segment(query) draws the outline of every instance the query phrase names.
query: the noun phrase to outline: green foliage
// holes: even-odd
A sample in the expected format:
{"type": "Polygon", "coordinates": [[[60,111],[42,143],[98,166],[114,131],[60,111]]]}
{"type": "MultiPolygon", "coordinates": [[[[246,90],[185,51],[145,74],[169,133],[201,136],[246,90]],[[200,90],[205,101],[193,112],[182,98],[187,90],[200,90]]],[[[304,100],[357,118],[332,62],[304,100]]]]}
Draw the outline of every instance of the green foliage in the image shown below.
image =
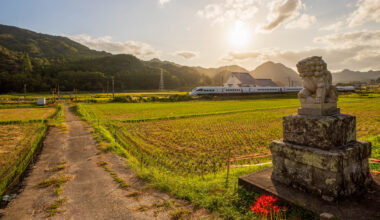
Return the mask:
{"type": "Polygon", "coordinates": [[[122,54],[118,55],[113,55],[103,52],[94,51],[65,37],[52,36],[38,33],[10,26],[0,25],[0,93],[15,91],[22,92],[25,84],[27,84],[27,91],[47,91],[60,85],[61,90],[71,90],[76,89],[88,91],[111,91],[112,86],[111,77],[114,77],[114,85],[116,91],[124,90],[147,89],[157,89],[161,70],[162,68],[164,73],[165,88],[169,89],[180,88],[184,88],[189,89],[201,85],[209,85],[211,81],[209,77],[200,72],[195,68],[183,66],[168,62],[154,61],[143,61],[131,55],[122,54]]]}

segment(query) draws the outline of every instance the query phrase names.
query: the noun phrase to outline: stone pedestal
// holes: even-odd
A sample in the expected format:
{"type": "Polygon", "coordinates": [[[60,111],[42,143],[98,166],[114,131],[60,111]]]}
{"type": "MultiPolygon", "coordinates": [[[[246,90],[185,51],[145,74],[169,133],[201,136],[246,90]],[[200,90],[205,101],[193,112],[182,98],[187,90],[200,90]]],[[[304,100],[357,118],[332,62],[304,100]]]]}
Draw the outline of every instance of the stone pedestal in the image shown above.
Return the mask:
{"type": "Polygon", "coordinates": [[[337,114],[330,116],[296,115],[292,115],[284,117],[283,122],[284,129],[283,140],[274,141],[269,145],[273,156],[273,166],[272,179],[289,186],[295,188],[321,196],[325,200],[332,201],[340,197],[349,196],[362,191],[372,180],[369,171],[368,158],[371,153],[371,144],[367,142],[356,141],[356,132],[355,117],[350,115],[337,114]]]}
{"type": "Polygon", "coordinates": [[[337,103],[335,102],[336,103],[331,103],[315,104],[301,103],[301,108],[298,109],[298,114],[301,115],[308,115],[323,116],[339,114],[341,109],[337,108],[337,103]]]}

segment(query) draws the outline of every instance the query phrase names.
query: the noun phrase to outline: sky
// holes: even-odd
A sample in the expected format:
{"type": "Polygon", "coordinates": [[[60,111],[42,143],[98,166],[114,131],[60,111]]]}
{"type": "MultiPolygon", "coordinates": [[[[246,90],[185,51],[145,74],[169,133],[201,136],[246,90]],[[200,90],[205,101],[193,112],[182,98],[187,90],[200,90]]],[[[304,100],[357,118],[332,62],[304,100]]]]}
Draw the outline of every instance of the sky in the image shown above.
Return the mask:
{"type": "Polygon", "coordinates": [[[265,61],[280,62],[294,69],[298,61],[309,56],[322,56],[331,71],[347,69],[364,71],[373,70],[380,70],[380,0],[107,0],[0,0],[0,23],[28,29],[41,33],[64,36],[81,43],[92,49],[102,50],[115,54],[125,53],[134,55],[144,60],[157,58],[191,66],[215,67],[236,64],[251,70],[265,61]]]}

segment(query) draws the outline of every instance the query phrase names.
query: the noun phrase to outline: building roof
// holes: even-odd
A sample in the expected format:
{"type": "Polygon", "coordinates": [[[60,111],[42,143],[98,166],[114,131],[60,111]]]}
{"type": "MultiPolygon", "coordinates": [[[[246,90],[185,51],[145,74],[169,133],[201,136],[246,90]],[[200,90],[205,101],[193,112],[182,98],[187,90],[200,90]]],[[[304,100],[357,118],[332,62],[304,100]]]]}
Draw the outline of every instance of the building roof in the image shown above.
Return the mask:
{"type": "Polygon", "coordinates": [[[255,84],[255,80],[249,73],[239,72],[232,72],[232,75],[238,79],[241,83],[242,84],[250,84],[254,85],[255,84]]]}
{"type": "Polygon", "coordinates": [[[255,79],[255,85],[258,87],[276,87],[279,86],[270,79],[255,79]]]}

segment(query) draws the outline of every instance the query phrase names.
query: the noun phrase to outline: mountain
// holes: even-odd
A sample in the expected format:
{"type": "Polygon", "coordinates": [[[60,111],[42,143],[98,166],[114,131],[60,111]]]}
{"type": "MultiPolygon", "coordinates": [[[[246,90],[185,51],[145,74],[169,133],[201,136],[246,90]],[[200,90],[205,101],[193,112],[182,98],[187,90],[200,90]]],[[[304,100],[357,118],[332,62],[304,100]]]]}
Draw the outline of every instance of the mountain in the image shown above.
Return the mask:
{"type": "Polygon", "coordinates": [[[364,82],[370,81],[372,79],[376,79],[380,77],[380,71],[372,71],[372,70],[367,72],[353,71],[346,69],[345,70],[338,72],[332,73],[333,82],[334,84],[339,83],[344,83],[357,81],[364,82]]]}
{"type": "Polygon", "coordinates": [[[27,53],[35,64],[33,65],[42,65],[60,63],[77,60],[102,57],[112,55],[108,53],[92,50],[87,47],[69,39],[68,37],[55,36],[37,33],[32,31],[16,27],[4,25],[0,25],[0,45],[11,51],[14,51],[23,53],[27,53]]]}
{"type": "Polygon", "coordinates": [[[164,70],[165,89],[187,89],[202,85],[207,85],[211,84],[210,78],[190,67],[182,66],[171,62],[154,59],[150,61],[143,61],[132,55],[122,54],[118,55],[114,55],[104,52],[92,50],[68,38],[38,33],[32,31],[11,26],[0,25],[0,92],[21,92],[26,84],[28,91],[47,91],[55,87],[59,84],[62,90],[71,90],[75,88],[84,91],[98,90],[106,91],[110,86],[111,77],[115,77],[115,90],[138,89],[157,89],[160,77],[160,68],[164,70]]]}
{"type": "Polygon", "coordinates": [[[192,67],[195,69],[199,72],[211,78],[211,85],[223,85],[223,81],[224,83],[230,76],[232,72],[250,72],[244,68],[237,65],[231,65],[229,66],[224,66],[217,68],[210,68],[196,67],[192,67]]]}
{"type": "Polygon", "coordinates": [[[300,78],[297,73],[293,70],[280,63],[276,63],[269,61],[260,65],[250,72],[253,77],[256,78],[268,78],[273,80],[277,85],[282,86],[300,86],[302,83],[300,78]]]}

